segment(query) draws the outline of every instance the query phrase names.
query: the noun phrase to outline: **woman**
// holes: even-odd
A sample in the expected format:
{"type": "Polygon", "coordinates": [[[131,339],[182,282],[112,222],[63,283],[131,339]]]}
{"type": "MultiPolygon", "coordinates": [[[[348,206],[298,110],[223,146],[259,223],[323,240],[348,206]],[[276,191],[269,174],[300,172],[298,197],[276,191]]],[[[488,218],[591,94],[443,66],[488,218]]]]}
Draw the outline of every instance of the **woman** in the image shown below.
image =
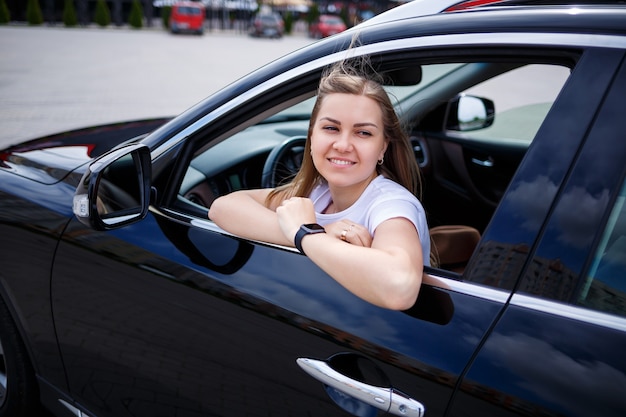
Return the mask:
{"type": "Polygon", "coordinates": [[[219,198],[210,207],[209,217],[225,230],[246,238],[296,247],[344,287],[358,296],[378,306],[399,310],[407,309],[415,303],[422,280],[423,265],[429,265],[430,239],[423,207],[415,196],[420,192],[419,171],[412,148],[382,84],[343,64],[333,68],[321,78],[316,102],[312,112],[301,170],[289,184],[273,189],[241,190],[219,198]]]}

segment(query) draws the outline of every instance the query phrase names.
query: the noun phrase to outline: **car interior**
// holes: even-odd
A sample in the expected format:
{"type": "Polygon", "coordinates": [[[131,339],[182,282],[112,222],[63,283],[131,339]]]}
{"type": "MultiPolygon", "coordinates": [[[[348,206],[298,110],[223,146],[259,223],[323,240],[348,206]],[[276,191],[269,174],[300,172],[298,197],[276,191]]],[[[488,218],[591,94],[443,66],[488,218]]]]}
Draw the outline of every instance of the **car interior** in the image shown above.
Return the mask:
{"type": "MultiPolygon", "coordinates": [[[[441,269],[457,273],[462,272],[532,140],[568,77],[574,64],[573,59],[538,57],[511,58],[510,53],[506,60],[496,55],[488,59],[430,58],[408,66],[405,60],[391,60],[379,69],[390,83],[386,87],[409,134],[422,175],[422,195],[418,196],[426,209],[433,243],[441,269]]],[[[214,198],[236,190],[275,186],[289,179],[300,167],[319,72],[306,80],[308,87],[294,88],[280,100],[268,101],[267,108],[256,109],[234,129],[201,133],[195,141],[193,155],[180,186],[177,207],[204,219],[214,198]]]]}

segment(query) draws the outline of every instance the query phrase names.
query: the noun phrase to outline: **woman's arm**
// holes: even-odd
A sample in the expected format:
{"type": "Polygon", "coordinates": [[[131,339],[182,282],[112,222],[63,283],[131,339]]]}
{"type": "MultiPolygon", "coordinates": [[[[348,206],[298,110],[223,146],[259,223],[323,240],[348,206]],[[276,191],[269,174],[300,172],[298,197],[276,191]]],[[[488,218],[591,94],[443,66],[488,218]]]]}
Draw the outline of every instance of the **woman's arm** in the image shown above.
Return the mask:
{"type": "Polygon", "coordinates": [[[311,260],[347,289],[356,295],[378,306],[396,310],[405,310],[414,305],[422,282],[423,266],[423,257],[418,234],[414,226],[409,220],[402,218],[392,218],[378,225],[371,247],[367,247],[345,243],[333,235],[323,234],[306,236],[302,241],[302,247],[311,260]]]}
{"type": "MultiPolygon", "coordinates": [[[[345,228],[344,221],[328,225],[325,234],[306,235],[302,240],[302,247],[307,256],[327,273],[347,289],[365,300],[382,307],[398,310],[409,309],[415,302],[422,282],[423,266],[423,256],[419,236],[413,223],[407,219],[399,217],[386,220],[378,226],[370,247],[363,246],[360,239],[352,244],[341,240],[341,234],[345,228]]],[[[298,230],[300,224],[312,222],[311,217],[314,213],[310,200],[301,198],[293,198],[284,201],[281,206],[276,209],[283,234],[293,239],[298,230]]],[[[350,239],[356,234],[349,234],[350,239]]]]}
{"type": "Polygon", "coordinates": [[[290,246],[294,243],[288,239],[282,232],[279,226],[277,216],[275,211],[265,206],[265,200],[272,189],[253,189],[236,191],[216,199],[212,204],[209,210],[209,218],[226,231],[245,238],[255,240],[290,246]]]}

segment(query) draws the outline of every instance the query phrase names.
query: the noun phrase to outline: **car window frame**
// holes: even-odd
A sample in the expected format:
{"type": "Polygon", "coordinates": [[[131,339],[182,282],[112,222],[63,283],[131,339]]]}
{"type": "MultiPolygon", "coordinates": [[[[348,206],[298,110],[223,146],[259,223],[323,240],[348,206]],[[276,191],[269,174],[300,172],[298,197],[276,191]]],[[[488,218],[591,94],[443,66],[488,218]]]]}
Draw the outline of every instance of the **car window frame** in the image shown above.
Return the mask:
{"type": "MultiPolygon", "coordinates": [[[[241,114],[245,114],[245,109],[259,96],[270,94],[271,98],[266,98],[267,106],[262,108],[266,112],[280,103],[276,97],[282,92],[289,91],[285,84],[294,72],[301,73],[318,78],[322,69],[331,62],[346,57],[343,51],[313,60],[287,71],[276,77],[272,78],[243,94],[238,99],[216,108],[163,143],[160,149],[156,152],[157,158],[173,150],[180,155],[177,163],[179,180],[169,183],[168,188],[172,193],[169,198],[163,199],[160,209],[161,213],[171,215],[181,220],[190,222],[197,226],[223,234],[229,234],[206,218],[190,215],[181,211],[176,204],[176,196],[183,174],[180,170],[181,165],[185,167],[194,153],[194,144],[199,138],[198,134],[203,136],[214,132],[215,136],[206,141],[207,146],[217,143],[245,126],[251,125],[253,119],[239,117],[239,121],[248,122],[243,125],[232,118],[233,112],[227,112],[235,107],[242,109],[241,114]],[[223,129],[227,124],[236,128],[223,129]]],[[[438,47],[445,42],[441,39],[458,38],[453,35],[437,37],[429,47],[411,45],[410,39],[389,41],[357,47],[354,55],[366,54],[401,55],[412,53],[416,56],[429,55],[432,63],[441,57],[432,58],[433,51],[430,47],[438,47]],[[391,44],[399,46],[390,51],[386,48],[391,44]]],[[[479,34],[477,36],[484,44],[474,45],[470,50],[477,51],[482,49],[484,54],[493,55],[507,51],[512,57],[518,50],[529,49],[529,44],[540,43],[541,36],[534,42],[521,34],[508,34],[517,39],[515,43],[504,48],[500,42],[493,42],[479,34]]],[[[560,59],[567,61],[580,56],[582,48],[573,48],[571,40],[561,45],[535,47],[537,54],[543,53],[548,54],[556,49],[562,53],[560,59]]],[[[503,289],[505,293],[510,289],[504,289],[467,280],[466,277],[448,271],[431,269],[426,271],[445,280],[467,281],[474,285],[483,287],[480,291],[485,290],[498,292],[503,289]]],[[[451,53],[449,49],[441,48],[441,56],[450,57],[451,53]]],[[[264,245],[274,246],[279,249],[290,250],[295,249],[259,242],[264,245]]],[[[257,122],[268,116],[260,113],[256,117],[257,122]]],[[[464,45],[455,45],[455,49],[459,50],[464,45]]],[[[563,35],[566,40],[572,36],[563,35]]]]}

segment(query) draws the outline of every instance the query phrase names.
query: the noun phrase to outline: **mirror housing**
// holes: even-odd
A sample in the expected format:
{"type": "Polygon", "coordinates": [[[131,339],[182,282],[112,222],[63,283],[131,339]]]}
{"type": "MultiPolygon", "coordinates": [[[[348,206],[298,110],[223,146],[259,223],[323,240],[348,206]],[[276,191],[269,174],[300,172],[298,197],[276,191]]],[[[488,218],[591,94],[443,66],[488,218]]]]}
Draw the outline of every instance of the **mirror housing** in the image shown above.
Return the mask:
{"type": "Polygon", "coordinates": [[[495,117],[495,107],[493,101],[488,99],[469,95],[461,94],[454,98],[448,103],[445,120],[445,129],[447,130],[463,132],[483,129],[492,125],[495,117]]]}
{"type": "Polygon", "coordinates": [[[149,147],[142,144],[132,144],[111,151],[92,162],[83,176],[73,198],[73,211],[80,222],[96,230],[112,230],[139,221],[146,216],[150,202],[151,188],[151,159],[149,147]]]}

